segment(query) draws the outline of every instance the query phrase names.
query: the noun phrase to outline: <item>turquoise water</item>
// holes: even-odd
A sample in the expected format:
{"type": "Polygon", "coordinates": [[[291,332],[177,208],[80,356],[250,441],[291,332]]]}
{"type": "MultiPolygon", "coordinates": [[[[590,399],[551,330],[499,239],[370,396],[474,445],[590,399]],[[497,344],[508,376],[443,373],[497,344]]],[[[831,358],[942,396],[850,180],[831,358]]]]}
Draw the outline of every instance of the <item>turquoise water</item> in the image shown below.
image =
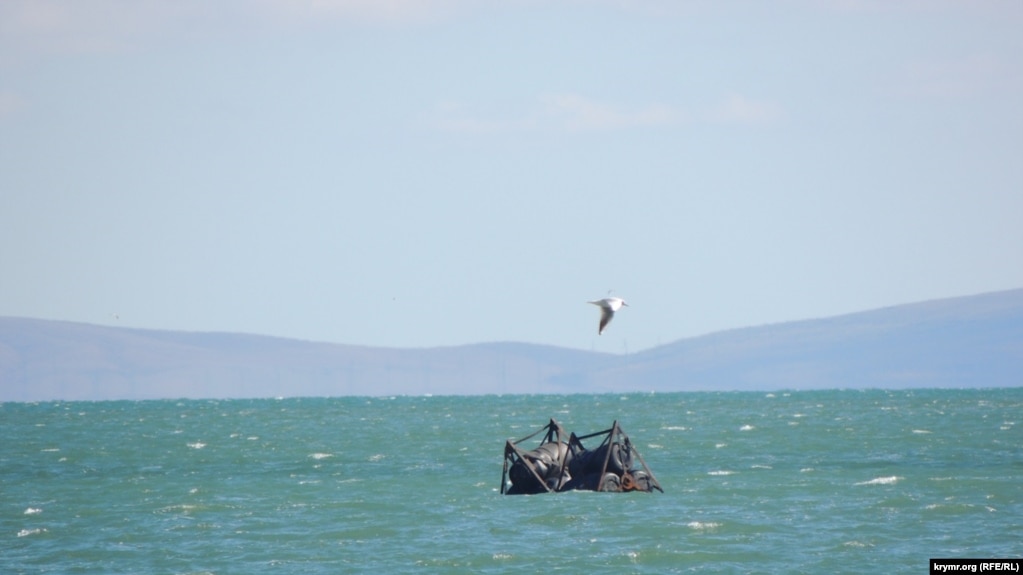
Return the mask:
{"type": "Polygon", "coordinates": [[[1018,557],[1023,555],[1023,388],[989,390],[837,391],[540,396],[420,397],[1,404],[0,412],[0,573],[145,573],[150,574],[381,573],[865,573],[926,573],[929,557],[1018,557]],[[502,496],[499,492],[505,439],[524,437],[553,417],[577,434],[601,431],[618,420],[662,485],[664,494],[578,492],[529,496],[502,496]]]}

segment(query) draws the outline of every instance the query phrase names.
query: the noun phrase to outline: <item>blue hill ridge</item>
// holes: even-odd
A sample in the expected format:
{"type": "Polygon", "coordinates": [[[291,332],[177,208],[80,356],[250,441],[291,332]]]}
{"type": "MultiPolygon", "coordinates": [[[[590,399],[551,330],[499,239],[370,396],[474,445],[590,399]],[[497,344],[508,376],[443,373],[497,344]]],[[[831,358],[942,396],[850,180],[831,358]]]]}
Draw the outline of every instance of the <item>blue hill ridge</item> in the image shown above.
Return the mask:
{"type": "Polygon", "coordinates": [[[629,355],[616,355],[526,343],[500,342],[436,348],[398,349],[334,344],[243,334],[161,331],[0,316],[0,401],[144,399],[428,394],[501,394],[849,388],[1006,387],[1023,385],[1023,288],[884,308],[840,316],[731,330],[677,341],[629,355]]]}

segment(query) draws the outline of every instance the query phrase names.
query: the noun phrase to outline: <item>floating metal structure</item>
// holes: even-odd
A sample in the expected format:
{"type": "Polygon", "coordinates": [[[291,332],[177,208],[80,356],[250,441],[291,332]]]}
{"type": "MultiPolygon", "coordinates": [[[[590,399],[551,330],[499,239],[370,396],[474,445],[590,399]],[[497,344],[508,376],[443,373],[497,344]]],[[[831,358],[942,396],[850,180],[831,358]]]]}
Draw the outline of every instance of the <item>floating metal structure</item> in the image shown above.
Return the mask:
{"type": "Polygon", "coordinates": [[[502,494],[531,494],[580,490],[611,492],[638,491],[647,492],[664,491],[616,419],[609,429],[582,436],[567,434],[562,426],[552,418],[548,424],[534,433],[516,441],[508,440],[505,447],[501,490],[502,494]],[[543,433],[543,438],[537,448],[530,451],[519,448],[520,444],[543,433]],[[604,435],[602,442],[595,449],[587,449],[581,441],[604,435]]]}

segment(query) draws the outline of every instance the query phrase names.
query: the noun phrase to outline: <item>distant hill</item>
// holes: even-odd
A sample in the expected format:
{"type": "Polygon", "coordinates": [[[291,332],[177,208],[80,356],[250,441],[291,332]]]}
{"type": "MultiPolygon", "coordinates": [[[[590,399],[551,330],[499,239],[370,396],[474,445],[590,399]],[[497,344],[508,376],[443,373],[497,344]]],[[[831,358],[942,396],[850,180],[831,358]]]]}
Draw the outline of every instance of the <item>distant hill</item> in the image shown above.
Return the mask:
{"type": "Polygon", "coordinates": [[[145,330],[21,318],[0,318],[0,401],[71,400],[421,394],[551,393],[710,390],[762,390],[828,388],[995,387],[1023,385],[1023,289],[899,306],[835,317],[732,330],[679,341],[625,356],[522,343],[493,343],[425,349],[389,349],[310,342],[253,335],[145,330]]]}

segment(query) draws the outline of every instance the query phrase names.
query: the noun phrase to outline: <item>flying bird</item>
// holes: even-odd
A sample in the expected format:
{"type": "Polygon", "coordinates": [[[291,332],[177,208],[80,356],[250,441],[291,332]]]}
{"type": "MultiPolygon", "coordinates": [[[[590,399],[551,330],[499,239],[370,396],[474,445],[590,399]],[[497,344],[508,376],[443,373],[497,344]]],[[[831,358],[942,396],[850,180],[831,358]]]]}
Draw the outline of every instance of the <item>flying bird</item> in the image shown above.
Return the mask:
{"type": "Polygon", "coordinates": [[[614,316],[614,313],[622,307],[628,305],[623,299],[616,297],[608,297],[604,299],[586,302],[601,307],[601,316],[597,335],[601,335],[614,316]]]}

